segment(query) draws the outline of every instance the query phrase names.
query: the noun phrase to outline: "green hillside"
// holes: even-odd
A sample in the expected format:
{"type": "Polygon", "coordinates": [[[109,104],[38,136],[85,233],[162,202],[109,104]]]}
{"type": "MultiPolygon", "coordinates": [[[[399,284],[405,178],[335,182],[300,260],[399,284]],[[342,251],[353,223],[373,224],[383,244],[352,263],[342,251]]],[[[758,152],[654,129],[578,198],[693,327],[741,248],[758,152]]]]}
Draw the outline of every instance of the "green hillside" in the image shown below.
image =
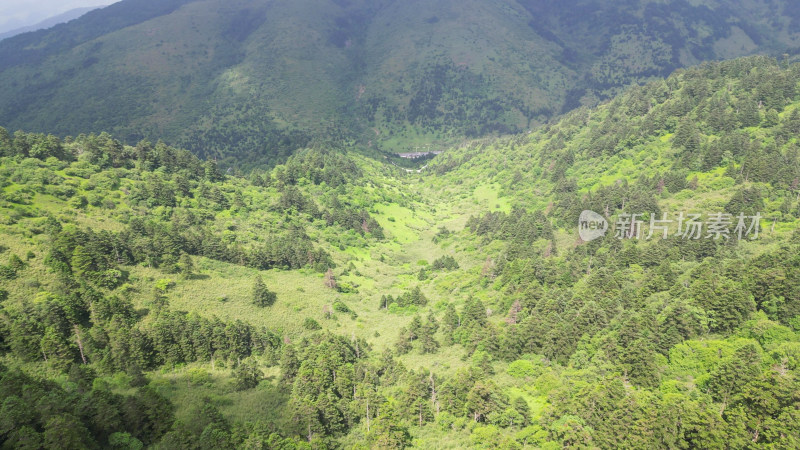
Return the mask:
{"type": "Polygon", "coordinates": [[[0,393],[0,439],[5,447],[130,448],[790,448],[800,447],[800,146],[800,67],[761,56],[683,69],[665,79],[632,89],[595,108],[581,108],[529,134],[470,141],[435,158],[425,170],[409,172],[362,155],[312,144],[269,171],[223,174],[214,163],[158,142],[125,146],[105,133],[62,140],[48,135],[0,130],[0,393]],[[648,238],[651,220],[701,213],[705,227],[696,239],[678,232],[676,221],[648,238]],[[583,210],[596,211],[611,223],[606,237],[588,241],[579,238],[578,220],[583,210]],[[629,214],[641,214],[641,237],[621,239],[614,235],[629,214]],[[712,214],[730,214],[727,237],[711,232],[712,214]],[[740,239],[734,227],[739,213],[749,219],[740,239]]]}
{"type": "Polygon", "coordinates": [[[408,151],[417,148],[446,148],[468,138],[523,132],[563,112],[609,98],[627,86],[662,77],[676,69],[703,61],[760,53],[796,53],[800,12],[793,2],[759,0],[675,2],[636,1],[616,2],[573,0],[548,4],[532,1],[486,0],[420,2],[398,1],[315,1],[125,0],[53,28],[0,41],[0,124],[7,128],[67,135],[107,131],[131,145],[143,138],[181,146],[205,158],[227,158],[223,165],[249,167],[262,163],[276,164],[313,141],[333,141],[385,151],[408,151]]]}

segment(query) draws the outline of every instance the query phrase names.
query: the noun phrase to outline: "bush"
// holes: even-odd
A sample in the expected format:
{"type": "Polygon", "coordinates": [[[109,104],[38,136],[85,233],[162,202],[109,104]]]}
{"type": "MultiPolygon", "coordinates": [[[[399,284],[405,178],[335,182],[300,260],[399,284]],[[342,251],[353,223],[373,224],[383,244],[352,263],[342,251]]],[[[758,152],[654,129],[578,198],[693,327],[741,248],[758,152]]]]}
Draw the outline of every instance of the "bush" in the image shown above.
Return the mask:
{"type": "Polygon", "coordinates": [[[88,201],[86,197],[81,195],[82,196],[77,196],[72,198],[69,202],[69,206],[72,208],[77,209],[81,209],[85,208],[88,204],[88,201]]]}
{"type": "Polygon", "coordinates": [[[4,265],[0,265],[0,279],[11,280],[16,278],[16,271],[12,268],[8,266],[4,265]]]}
{"type": "Polygon", "coordinates": [[[303,323],[303,327],[307,330],[313,331],[322,329],[321,325],[315,320],[314,319],[309,317],[305,319],[303,323]]]}
{"type": "Polygon", "coordinates": [[[507,371],[510,376],[517,378],[532,377],[536,375],[536,369],[534,365],[531,361],[527,360],[516,360],[509,364],[507,371]]]}
{"type": "Polygon", "coordinates": [[[358,293],[358,292],[357,288],[348,283],[344,282],[339,282],[341,283],[337,283],[336,289],[338,292],[345,293],[358,293]]]}
{"type": "Polygon", "coordinates": [[[163,292],[167,292],[170,289],[175,286],[175,282],[173,280],[169,279],[159,279],[155,284],[155,288],[159,291],[163,292]]]}
{"type": "Polygon", "coordinates": [[[352,311],[347,305],[342,302],[338,301],[335,301],[333,305],[333,309],[338,312],[347,313],[351,313],[352,311]]]}
{"type": "Polygon", "coordinates": [[[342,313],[349,314],[354,320],[357,316],[358,315],[345,304],[343,302],[338,301],[334,302],[333,307],[334,311],[340,312],[342,313]]]}

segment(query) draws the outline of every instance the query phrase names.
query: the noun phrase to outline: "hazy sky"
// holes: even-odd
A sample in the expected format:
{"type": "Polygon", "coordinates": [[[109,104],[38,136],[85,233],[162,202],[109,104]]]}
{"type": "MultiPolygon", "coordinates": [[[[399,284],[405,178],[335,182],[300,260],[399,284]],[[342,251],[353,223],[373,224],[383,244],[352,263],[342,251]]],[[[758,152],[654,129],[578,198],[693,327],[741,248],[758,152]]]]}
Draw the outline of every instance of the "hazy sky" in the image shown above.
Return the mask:
{"type": "Polygon", "coordinates": [[[50,17],[60,14],[75,8],[107,5],[115,2],[115,0],[0,0],[0,32],[6,31],[24,26],[32,25],[50,17]]]}

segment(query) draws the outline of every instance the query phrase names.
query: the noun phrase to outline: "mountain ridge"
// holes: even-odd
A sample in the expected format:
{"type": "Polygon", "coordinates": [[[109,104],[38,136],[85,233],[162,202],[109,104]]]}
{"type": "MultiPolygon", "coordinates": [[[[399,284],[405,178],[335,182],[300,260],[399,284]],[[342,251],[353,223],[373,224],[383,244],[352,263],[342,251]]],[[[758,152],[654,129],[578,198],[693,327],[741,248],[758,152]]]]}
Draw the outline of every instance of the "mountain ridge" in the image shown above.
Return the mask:
{"type": "Polygon", "coordinates": [[[24,33],[44,29],[79,18],[88,12],[101,7],[92,6],[94,7],[88,7],[76,8],[41,21],[35,24],[22,27],[0,33],[0,40],[6,39],[13,36],[24,33]]]}
{"type": "Polygon", "coordinates": [[[0,43],[0,125],[76,135],[85,132],[111,131],[131,144],[142,138],[161,138],[206,157],[274,164],[312,140],[332,136],[378,150],[405,151],[416,145],[447,146],[465,138],[521,132],[583,104],[592,105],[638,83],[705,60],[761,52],[784,53],[798,46],[797,13],[789,3],[742,0],[730,3],[707,0],[695,5],[681,0],[668,6],[650,0],[633,0],[623,5],[581,0],[545,5],[533,1],[473,0],[469,2],[323,1],[311,7],[303,2],[235,2],[224,5],[214,0],[125,0],[53,29],[25,34],[0,43]]]}

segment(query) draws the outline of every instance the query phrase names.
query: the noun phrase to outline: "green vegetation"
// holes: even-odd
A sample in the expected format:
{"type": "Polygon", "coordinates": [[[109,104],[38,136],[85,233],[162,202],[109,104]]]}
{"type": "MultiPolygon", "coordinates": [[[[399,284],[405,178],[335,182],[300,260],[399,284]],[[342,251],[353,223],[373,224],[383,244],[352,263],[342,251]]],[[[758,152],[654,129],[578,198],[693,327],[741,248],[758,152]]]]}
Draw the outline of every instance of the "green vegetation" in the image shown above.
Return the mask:
{"type": "Polygon", "coordinates": [[[105,133],[65,138],[0,129],[0,442],[7,447],[254,448],[795,448],[800,446],[800,290],[800,66],[760,56],[681,69],[667,79],[631,89],[596,108],[581,108],[529,134],[470,141],[433,159],[426,171],[411,173],[365,156],[315,142],[273,168],[222,172],[214,162],[158,142],[126,146],[105,133]],[[686,239],[673,224],[649,240],[650,220],[681,213],[761,214],[759,236],[686,239]],[[613,225],[605,236],[585,243],[576,232],[582,210],[600,212],[613,225]],[[630,214],[642,214],[642,238],[617,239],[613,227],[630,214]]]}
{"type": "Polygon", "coordinates": [[[574,0],[547,3],[531,0],[440,0],[420,8],[413,2],[370,0],[315,2],[304,0],[278,4],[264,0],[125,0],[53,29],[15,36],[0,43],[0,123],[8,128],[68,135],[107,131],[129,145],[147,138],[181,146],[206,159],[219,158],[222,166],[246,168],[280,164],[294,151],[319,141],[331,146],[390,152],[448,148],[470,138],[527,131],[557,115],[583,105],[594,105],[621,92],[626,87],[669,75],[673,70],[705,61],[761,53],[796,55],[800,13],[794,2],[749,0],[721,2],[709,0],[660,2],[641,0],[621,2],[574,0]]]}

